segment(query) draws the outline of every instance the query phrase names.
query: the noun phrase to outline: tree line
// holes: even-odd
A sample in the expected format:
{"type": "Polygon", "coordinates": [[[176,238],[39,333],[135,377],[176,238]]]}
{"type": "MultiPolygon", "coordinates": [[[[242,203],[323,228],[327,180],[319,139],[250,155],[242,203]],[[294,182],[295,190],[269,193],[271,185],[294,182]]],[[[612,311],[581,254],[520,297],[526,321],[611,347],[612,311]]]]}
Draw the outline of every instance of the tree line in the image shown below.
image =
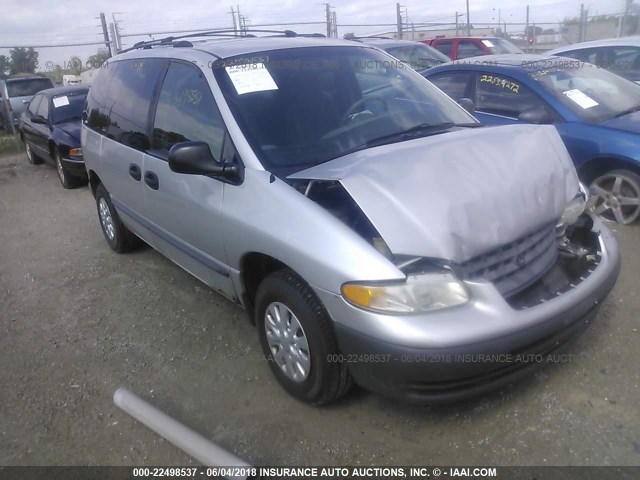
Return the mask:
{"type": "Polygon", "coordinates": [[[40,74],[51,77],[58,83],[62,83],[62,75],[66,74],[77,75],[84,71],[94,68],[99,68],[109,57],[108,53],[100,51],[95,54],[88,57],[86,61],[77,56],[71,56],[68,61],[63,62],[63,65],[58,64],[52,65],[50,61],[45,65],[39,65],[39,53],[32,47],[17,47],[10,49],[8,56],[0,55],[0,78],[6,78],[10,76],[24,74],[40,74]]]}

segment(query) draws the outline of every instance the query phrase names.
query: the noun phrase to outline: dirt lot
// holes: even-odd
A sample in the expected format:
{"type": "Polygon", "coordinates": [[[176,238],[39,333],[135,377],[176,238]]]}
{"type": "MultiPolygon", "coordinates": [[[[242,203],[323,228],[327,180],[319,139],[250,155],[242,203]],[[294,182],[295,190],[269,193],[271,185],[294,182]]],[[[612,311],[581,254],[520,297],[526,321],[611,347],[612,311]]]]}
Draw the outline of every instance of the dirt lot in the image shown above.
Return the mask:
{"type": "Polygon", "coordinates": [[[29,166],[24,155],[0,157],[0,465],[81,465],[192,464],[191,459],[112,405],[112,394],[122,385],[246,460],[258,464],[313,464],[640,465],[640,320],[640,227],[616,228],[623,255],[623,268],[618,284],[589,331],[572,348],[576,361],[552,366],[503,391],[465,403],[443,407],[404,406],[358,389],[337,405],[320,410],[293,400],[277,385],[261,355],[256,333],[240,309],[149,248],[125,255],[114,254],[106,245],[98,224],[94,201],[87,187],[64,192],[52,166],[29,166]]]}

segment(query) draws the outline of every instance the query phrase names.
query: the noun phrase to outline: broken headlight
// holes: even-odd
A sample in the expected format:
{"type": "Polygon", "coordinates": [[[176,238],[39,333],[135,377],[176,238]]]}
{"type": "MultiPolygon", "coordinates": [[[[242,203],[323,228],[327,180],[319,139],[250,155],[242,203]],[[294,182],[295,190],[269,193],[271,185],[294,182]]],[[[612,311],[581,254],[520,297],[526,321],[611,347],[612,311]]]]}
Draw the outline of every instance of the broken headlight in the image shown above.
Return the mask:
{"type": "Polygon", "coordinates": [[[429,274],[409,275],[404,282],[358,283],[346,283],[341,288],[343,297],[355,306],[381,313],[415,313],[426,312],[461,305],[469,301],[469,295],[463,283],[450,273],[427,273],[429,274]]]}
{"type": "Polygon", "coordinates": [[[590,209],[597,199],[595,197],[591,197],[586,187],[581,183],[579,183],[580,192],[569,202],[564,211],[556,228],[562,235],[567,226],[573,225],[584,212],[590,209]]]}

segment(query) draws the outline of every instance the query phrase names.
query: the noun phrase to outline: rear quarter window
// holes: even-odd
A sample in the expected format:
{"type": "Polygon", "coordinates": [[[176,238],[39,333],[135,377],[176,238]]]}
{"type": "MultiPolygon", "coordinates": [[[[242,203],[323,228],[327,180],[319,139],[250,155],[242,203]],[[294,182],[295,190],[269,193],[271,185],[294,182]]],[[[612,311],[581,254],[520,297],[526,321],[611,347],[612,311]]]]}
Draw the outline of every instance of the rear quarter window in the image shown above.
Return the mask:
{"type": "Polygon", "coordinates": [[[106,63],[102,65],[91,86],[87,97],[85,110],[86,114],[85,124],[92,129],[101,132],[105,130],[109,123],[106,104],[107,92],[111,79],[115,69],[113,63],[106,63]]]}
{"type": "Polygon", "coordinates": [[[137,59],[133,60],[124,60],[116,62],[115,70],[108,89],[107,102],[108,125],[106,133],[107,137],[133,148],[140,150],[146,150],[150,148],[149,133],[149,114],[152,100],[161,75],[164,71],[167,61],[162,59],[137,59]]]}

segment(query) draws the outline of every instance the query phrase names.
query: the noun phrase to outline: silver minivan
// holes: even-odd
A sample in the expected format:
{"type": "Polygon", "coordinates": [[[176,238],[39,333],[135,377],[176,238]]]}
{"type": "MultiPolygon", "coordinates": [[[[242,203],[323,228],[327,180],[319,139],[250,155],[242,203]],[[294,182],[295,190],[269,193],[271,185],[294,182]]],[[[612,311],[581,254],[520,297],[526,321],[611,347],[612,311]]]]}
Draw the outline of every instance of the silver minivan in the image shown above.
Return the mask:
{"type": "Polygon", "coordinates": [[[281,385],[298,399],[321,406],[342,396],[353,382],[384,395],[416,402],[450,401],[478,394],[506,383],[554,358],[554,354],[583,331],[618,278],[619,250],[609,229],[589,213],[587,193],[582,189],[566,149],[552,126],[520,125],[483,129],[468,113],[412,69],[376,48],[354,42],[302,37],[288,31],[276,36],[216,38],[197,41],[173,38],[144,43],[109,60],[90,88],[83,119],[82,148],[102,230],[109,246],[117,252],[130,251],[141,239],[217,291],[243,306],[256,327],[267,362],[281,385]]]}

